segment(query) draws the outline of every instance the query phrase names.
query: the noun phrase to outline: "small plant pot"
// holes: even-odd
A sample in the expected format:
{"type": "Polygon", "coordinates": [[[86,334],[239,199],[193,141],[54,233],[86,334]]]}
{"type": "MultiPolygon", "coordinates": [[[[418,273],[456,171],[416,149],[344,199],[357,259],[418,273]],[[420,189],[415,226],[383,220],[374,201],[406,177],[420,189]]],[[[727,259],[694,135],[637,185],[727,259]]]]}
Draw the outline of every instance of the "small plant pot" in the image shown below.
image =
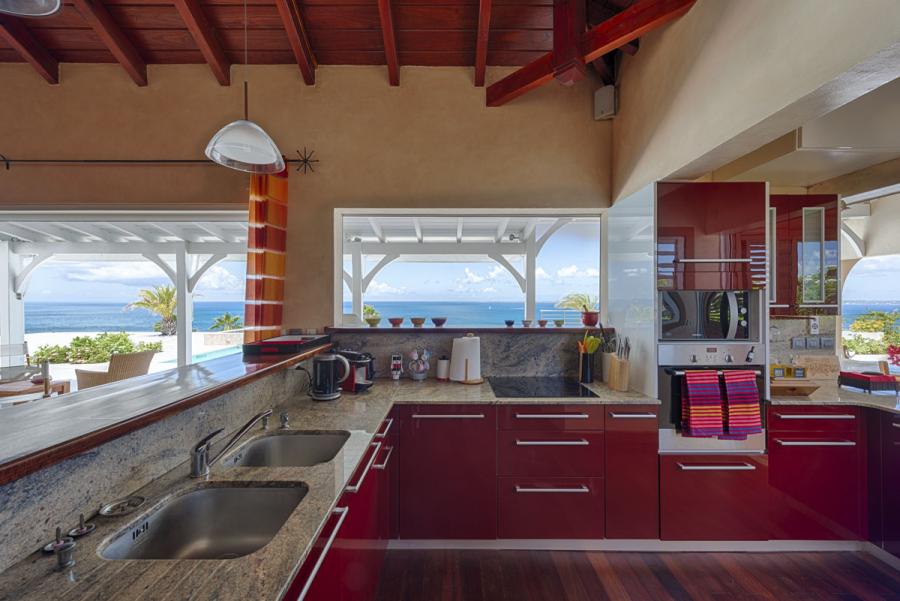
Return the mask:
{"type": "Polygon", "coordinates": [[[523,327],[528,328],[530,328],[532,324],[532,320],[527,319],[523,319],[521,322],[523,327]]]}
{"type": "Polygon", "coordinates": [[[397,328],[401,327],[405,319],[404,317],[394,317],[388,319],[389,322],[393,328],[397,328]]]}
{"type": "Polygon", "coordinates": [[[448,317],[432,317],[431,320],[435,327],[439,328],[443,326],[447,321],[448,317]]]}
{"type": "Polygon", "coordinates": [[[599,311],[584,311],[581,315],[583,325],[587,327],[595,327],[599,322],[599,311]]]}
{"type": "Polygon", "coordinates": [[[513,327],[515,323],[514,320],[505,320],[504,322],[507,328],[511,328],[513,327]]]}
{"type": "Polygon", "coordinates": [[[552,321],[556,327],[559,328],[563,327],[565,324],[565,320],[563,319],[556,319],[552,321]]]}
{"type": "Polygon", "coordinates": [[[540,319],[542,320],[538,320],[538,323],[539,327],[543,328],[547,326],[548,322],[548,320],[544,319],[540,319]]]}
{"type": "Polygon", "coordinates": [[[378,327],[378,326],[381,321],[381,317],[367,317],[369,318],[365,318],[366,323],[371,327],[373,328],[378,327]]]}
{"type": "Polygon", "coordinates": [[[410,319],[412,323],[415,328],[422,328],[425,322],[425,318],[423,317],[411,317],[410,319]]]}

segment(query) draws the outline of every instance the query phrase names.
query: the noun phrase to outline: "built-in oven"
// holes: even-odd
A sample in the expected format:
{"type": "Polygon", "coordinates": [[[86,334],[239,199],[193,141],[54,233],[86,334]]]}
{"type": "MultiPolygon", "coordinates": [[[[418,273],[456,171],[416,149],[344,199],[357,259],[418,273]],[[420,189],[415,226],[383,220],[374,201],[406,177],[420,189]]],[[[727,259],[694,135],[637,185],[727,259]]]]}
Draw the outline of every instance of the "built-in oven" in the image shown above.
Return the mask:
{"type": "Polygon", "coordinates": [[[706,291],[690,290],[660,290],[659,294],[658,333],[661,341],[758,341],[759,320],[758,291],[748,290],[731,291],[727,290],[706,291]]]}

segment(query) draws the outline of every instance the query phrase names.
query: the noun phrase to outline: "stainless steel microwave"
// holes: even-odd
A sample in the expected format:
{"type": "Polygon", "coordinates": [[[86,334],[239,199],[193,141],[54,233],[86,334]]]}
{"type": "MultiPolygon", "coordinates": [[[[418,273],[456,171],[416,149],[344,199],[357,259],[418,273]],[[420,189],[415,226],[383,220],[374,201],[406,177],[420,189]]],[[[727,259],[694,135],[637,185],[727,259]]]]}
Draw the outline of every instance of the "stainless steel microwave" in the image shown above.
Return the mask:
{"type": "Polygon", "coordinates": [[[739,341],[754,340],[758,328],[756,322],[758,314],[753,303],[757,291],[729,291],[725,290],[711,291],[659,291],[659,339],[666,341],[739,341]]]}

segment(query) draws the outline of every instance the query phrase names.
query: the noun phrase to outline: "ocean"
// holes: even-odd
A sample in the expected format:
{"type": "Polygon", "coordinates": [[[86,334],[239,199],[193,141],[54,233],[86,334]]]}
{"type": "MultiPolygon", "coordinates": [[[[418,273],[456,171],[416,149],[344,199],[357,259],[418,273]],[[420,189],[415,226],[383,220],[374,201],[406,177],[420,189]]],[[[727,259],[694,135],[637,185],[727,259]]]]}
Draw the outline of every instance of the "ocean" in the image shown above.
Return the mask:
{"type": "MultiPolygon", "coordinates": [[[[65,303],[25,302],[26,333],[57,332],[151,331],[158,317],[142,309],[127,310],[123,303],[65,303]]],[[[518,322],[523,318],[524,304],[520,302],[504,302],[370,301],[383,317],[382,327],[388,327],[388,317],[448,317],[447,326],[482,327],[501,327],[507,318],[518,322]]],[[[239,301],[225,302],[195,301],[193,328],[198,331],[207,331],[217,316],[227,312],[243,317],[243,303],[239,301]]],[[[843,327],[847,328],[860,315],[871,310],[885,311],[900,310],[900,302],[880,301],[866,302],[850,301],[843,304],[843,327]]],[[[536,306],[539,319],[542,310],[554,310],[554,302],[538,302],[536,306]]],[[[345,302],[344,311],[349,312],[350,304],[345,302]]]]}

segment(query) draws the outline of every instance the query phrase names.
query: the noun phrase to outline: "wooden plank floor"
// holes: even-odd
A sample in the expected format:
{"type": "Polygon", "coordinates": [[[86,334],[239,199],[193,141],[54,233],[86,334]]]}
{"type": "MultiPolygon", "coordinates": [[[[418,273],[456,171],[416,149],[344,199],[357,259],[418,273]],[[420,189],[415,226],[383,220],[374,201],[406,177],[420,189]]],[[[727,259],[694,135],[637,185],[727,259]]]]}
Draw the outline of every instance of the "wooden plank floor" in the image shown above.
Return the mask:
{"type": "Polygon", "coordinates": [[[900,574],[871,556],[861,553],[621,553],[561,551],[405,550],[388,551],[379,587],[378,601],[713,601],[900,601],[900,574]]]}

